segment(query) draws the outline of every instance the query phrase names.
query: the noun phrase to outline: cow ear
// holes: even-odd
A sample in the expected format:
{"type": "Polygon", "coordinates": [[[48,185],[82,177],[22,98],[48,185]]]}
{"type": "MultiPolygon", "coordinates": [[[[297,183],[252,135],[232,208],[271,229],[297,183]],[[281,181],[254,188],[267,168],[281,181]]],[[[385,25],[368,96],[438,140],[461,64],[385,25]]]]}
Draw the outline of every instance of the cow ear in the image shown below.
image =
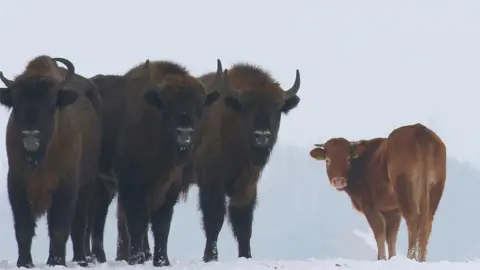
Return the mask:
{"type": "Polygon", "coordinates": [[[78,96],[79,95],[75,92],[70,90],[59,90],[57,95],[57,99],[56,104],[57,108],[61,109],[67,106],[72,104],[77,100],[78,96]]]}
{"type": "Polygon", "coordinates": [[[232,97],[227,95],[225,98],[225,102],[227,106],[235,110],[236,111],[241,111],[243,106],[242,105],[241,103],[236,97],[232,97]]]}
{"type": "Polygon", "coordinates": [[[310,151],[310,156],[315,159],[320,160],[325,160],[326,158],[326,154],[324,149],[322,148],[315,148],[310,151]]]}
{"type": "Polygon", "coordinates": [[[367,144],[365,141],[361,141],[353,144],[351,144],[351,150],[350,148],[351,154],[351,158],[353,158],[355,159],[362,155],[363,153],[367,148],[367,144]]]}
{"type": "Polygon", "coordinates": [[[150,90],[149,90],[145,93],[144,98],[146,101],[148,103],[152,105],[160,110],[162,110],[164,106],[157,91],[156,91],[152,89],[150,90]]]}
{"type": "Polygon", "coordinates": [[[281,111],[286,114],[291,110],[295,108],[299,104],[300,100],[300,98],[296,95],[294,95],[294,96],[286,100],[285,101],[284,105],[282,106],[281,111]]]}
{"type": "Polygon", "coordinates": [[[212,105],[215,101],[217,101],[220,95],[217,91],[210,92],[212,93],[207,94],[204,104],[204,106],[208,106],[212,105]]]}
{"type": "Polygon", "coordinates": [[[0,88],[0,103],[6,107],[10,108],[14,105],[13,104],[11,93],[11,90],[8,88],[0,88]]]}

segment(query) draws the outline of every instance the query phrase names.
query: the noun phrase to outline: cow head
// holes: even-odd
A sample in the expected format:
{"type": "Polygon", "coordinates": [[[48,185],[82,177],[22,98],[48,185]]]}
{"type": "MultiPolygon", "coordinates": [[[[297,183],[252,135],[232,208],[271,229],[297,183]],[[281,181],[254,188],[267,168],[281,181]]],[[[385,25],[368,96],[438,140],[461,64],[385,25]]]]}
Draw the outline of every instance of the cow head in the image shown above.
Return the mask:
{"type": "Polygon", "coordinates": [[[226,93],[224,100],[227,106],[243,119],[245,136],[252,151],[254,164],[259,165],[265,164],[276,142],[282,113],[286,114],[298,105],[300,98],[296,95],[300,87],[300,74],[298,70],[296,72],[295,82],[291,88],[287,90],[283,90],[278,83],[273,80],[267,73],[257,68],[250,66],[244,66],[245,70],[240,72],[244,75],[238,75],[237,70],[233,69],[224,71],[222,90],[226,93]]]}
{"type": "Polygon", "coordinates": [[[340,191],[344,190],[348,184],[348,178],[352,160],[360,157],[367,148],[367,141],[351,142],[343,138],[334,138],[329,140],[324,144],[315,144],[316,147],[310,151],[310,156],[315,159],[320,160],[325,160],[327,175],[331,185],[340,191]]]}
{"type": "Polygon", "coordinates": [[[210,84],[205,86],[197,79],[187,74],[177,74],[167,75],[160,84],[153,83],[147,91],[144,97],[147,102],[160,110],[169,136],[175,143],[175,152],[180,160],[185,161],[189,154],[192,147],[193,140],[193,136],[201,117],[205,106],[209,106],[215,102],[220,95],[217,89],[221,86],[222,78],[222,68],[221,61],[217,59],[217,66],[216,79],[210,84]]]}
{"type": "Polygon", "coordinates": [[[41,160],[44,155],[54,129],[56,112],[75,102],[78,96],[76,92],[65,90],[64,88],[66,84],[72,77],[75,71],[73,64],[68,60],[61,58],[50,58],[43,56],[32,60],[24,73],[14,80],[8,80],[0,71],[0,78],[7,88],[0,88],[0,103],[4,106],[12,109],[13,120],[17,129],[20,133],[22,145],[28,165],[32,168],[36,166],[41,160]],[[68,71],[64,79],[59,74],[57,68],[59,67],[51,60],[61,62],[67,67],[68,71]]]}

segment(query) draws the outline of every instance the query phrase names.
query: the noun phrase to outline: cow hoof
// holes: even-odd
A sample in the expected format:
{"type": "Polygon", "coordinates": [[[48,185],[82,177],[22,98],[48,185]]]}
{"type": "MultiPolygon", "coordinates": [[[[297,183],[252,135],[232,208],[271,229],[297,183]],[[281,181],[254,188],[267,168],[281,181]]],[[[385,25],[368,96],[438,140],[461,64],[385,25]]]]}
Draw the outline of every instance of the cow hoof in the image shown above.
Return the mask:
{"type": "Polygon", "coordinates": [[[143,254],[145,254],[145,261],[149,261],[152,260],[153,256],[151,252],[147,251],[143,254]]]}
{"type": "Polygon", "coordinates": [[[47,262],[45,263],[49,266],[62,266],[66,267],[66,262],[65,258],[63,258],[55,256],[49,256],[47,262]]]}

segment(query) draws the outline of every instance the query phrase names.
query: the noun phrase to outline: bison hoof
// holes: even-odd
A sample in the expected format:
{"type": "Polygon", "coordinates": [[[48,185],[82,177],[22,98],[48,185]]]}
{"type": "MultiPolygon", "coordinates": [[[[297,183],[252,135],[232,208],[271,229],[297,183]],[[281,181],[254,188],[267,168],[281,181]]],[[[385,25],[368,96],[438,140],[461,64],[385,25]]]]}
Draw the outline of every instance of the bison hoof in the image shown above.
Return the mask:
{"type": "Polygon", "coordinates": [[[128,261],[128,264],[131,265],[140,264],[144,264],[145,260],[145,256],[143,252],[139,252],[141,253],[133,254],[131,255],[128,261]]]}
{"type": "Polygon", "coordinates": [[[31,262],[22,262],[18,261],[17,263],[17,267],[20,268],[20,267],[31,268],[35,268],[35,265],[31,262]]]}
{"type": "Polygon", "coordinates": [[[153,266],[157,267],[170,266],[170,263],[168,257],[164,256],[161,256],[157,258],[154,258],[153,262],[153,266]]]}
{"type": "Polygon", "coordinates": [[[46,264],[49,266],[62,266],[66,267],[66,262],[65,257],[61,258],[63,257],[53,256],[49,256],[46,264]]]}

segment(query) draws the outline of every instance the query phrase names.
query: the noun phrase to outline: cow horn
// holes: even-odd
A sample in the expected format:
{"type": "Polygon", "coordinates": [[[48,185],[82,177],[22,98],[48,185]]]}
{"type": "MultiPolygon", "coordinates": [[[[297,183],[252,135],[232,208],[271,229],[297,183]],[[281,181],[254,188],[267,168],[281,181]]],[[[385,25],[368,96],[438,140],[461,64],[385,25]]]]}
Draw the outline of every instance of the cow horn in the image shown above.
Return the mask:
{"type": "Polygon", "coordinates": [[[215,80],[206,87],[206,93],[209,94],[215,91],[219,92],[219,87],[221,87],[222,81],[223,71],[222,64],[220,60],[221,59],[217,59],[217,68],[215,80]]]}
{"type": "Polygon", "coordinates": [[[325,147],[324,146],[324,143],[320,144],[314,144],[314,146],[321,148],[325,147]]]}
{"type": "Polygon", "coordinates": [[[240,101],[241,100],[240,91],[236,90],[237,89],[232,88],[229,82],[228,75],[228,71],[226,68],[223,73],[223,83],[222,88],[224,92],[225,90],[225,94],[231,97],[233,97],[240,101]]]}
{"type": "Polygon", "coordinates": [[[10,87],[13,83],[13,81],[8,79],[5,76],[4,78],[3,72],[0,71],[0,80],[8,87],[10,87]]]}
{"type": "Polygon", "coordinates": [[[58,88],[61,88],[72,78],[75,73],[75,68],[72,62],[64,58],[52,58],[52,60],[56,61],[63,64],[67,67],[67,72],[64,79],[60,84],[60,87],[58,88]]]}
{"type": "Polygon", "coordinates": [[[294,84],[293,85],[289,90],[285,91],[284,90],[284,94],[285,100],[287,100],[293,97],[299,90],[301,82],[300,75],[300,73],[298,69],[296,71],[296,75],[294,84]]]}

